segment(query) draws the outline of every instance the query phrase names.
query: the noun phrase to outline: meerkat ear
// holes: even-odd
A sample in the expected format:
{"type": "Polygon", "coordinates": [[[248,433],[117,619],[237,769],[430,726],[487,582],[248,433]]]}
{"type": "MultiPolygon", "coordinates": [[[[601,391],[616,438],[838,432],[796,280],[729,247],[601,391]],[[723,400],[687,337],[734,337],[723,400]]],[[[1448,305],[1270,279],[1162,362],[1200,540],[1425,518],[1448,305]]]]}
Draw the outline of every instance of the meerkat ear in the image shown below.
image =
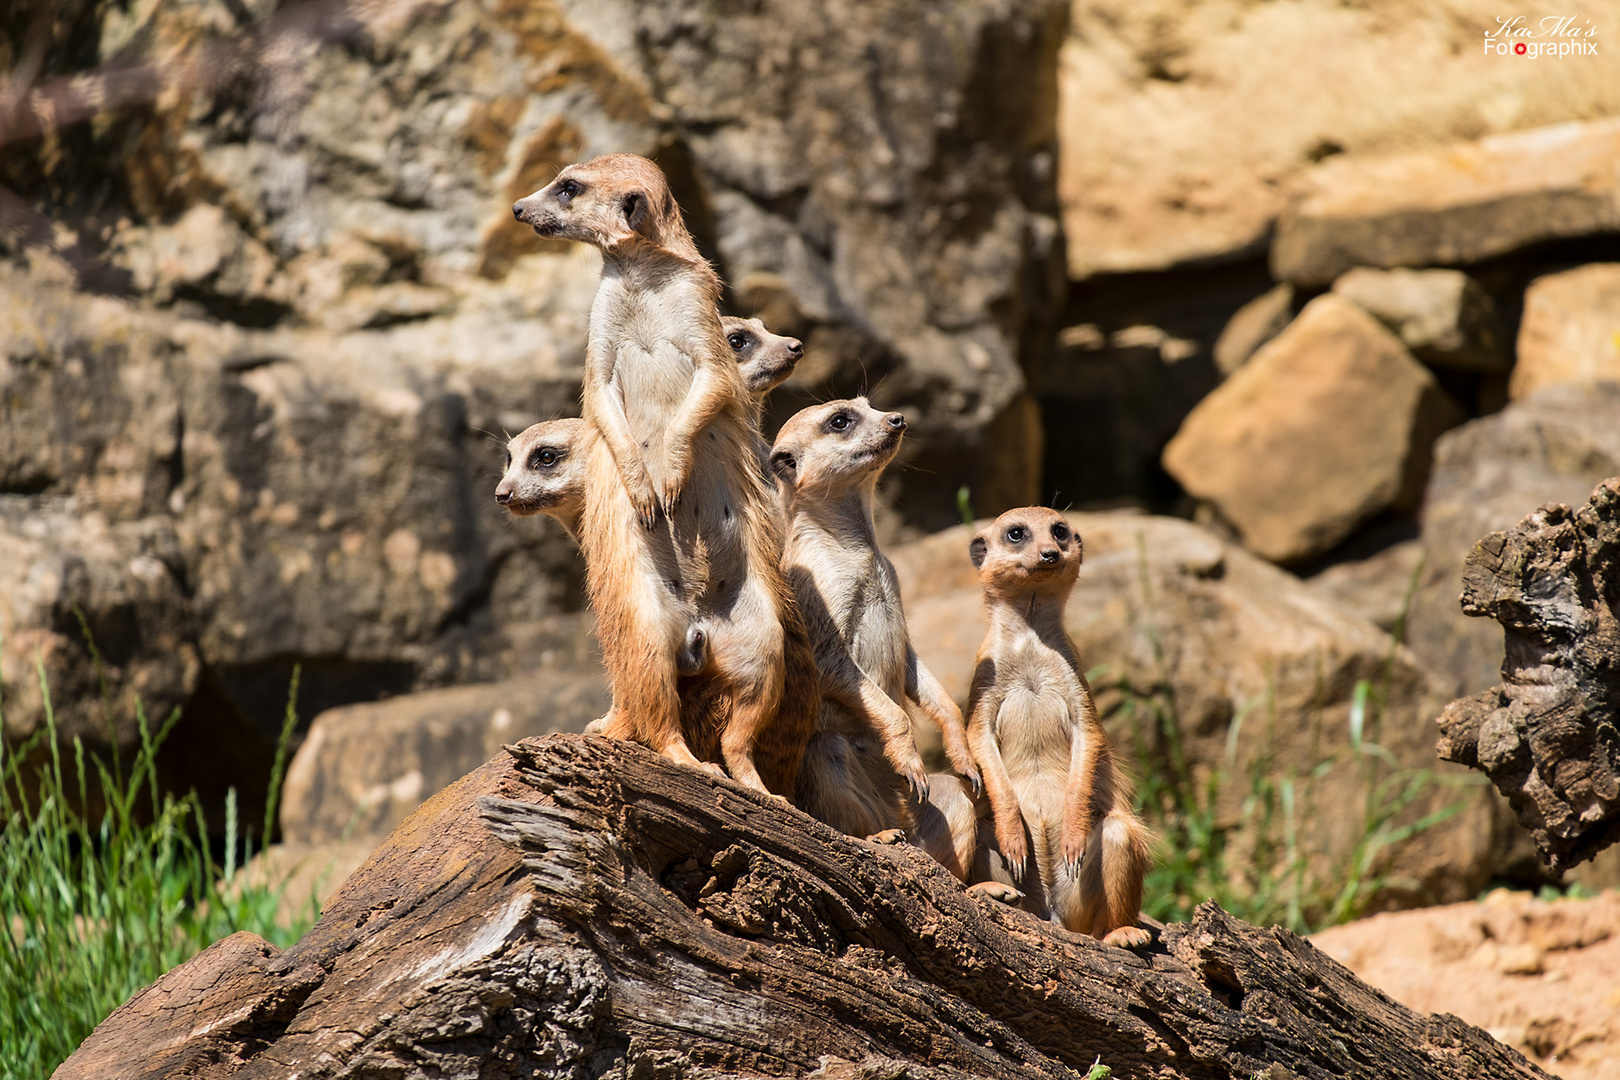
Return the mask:
{"type": "Polygon", "coordinates": [[[621,205],[627,226],[634,232],[641,232],[649,213],[649,200],[646,194],[640,191],[633,191],[624,197],[621,205]]]}
{"type": "Polygon", "coordinates": [[[976,536],[970,541],[969,550],[971,562],[975,569],[981,568],[987,555],[987,540],[982,536],[976,536]]]}
{"type": "Polygon", "coordinates": [[[769,459],[769,465],[773,474],[786,485],[791,486],[796,482],[797,472],[797,463],[793,454],[786,450],[777,450],[772,453],[769,459]]]}

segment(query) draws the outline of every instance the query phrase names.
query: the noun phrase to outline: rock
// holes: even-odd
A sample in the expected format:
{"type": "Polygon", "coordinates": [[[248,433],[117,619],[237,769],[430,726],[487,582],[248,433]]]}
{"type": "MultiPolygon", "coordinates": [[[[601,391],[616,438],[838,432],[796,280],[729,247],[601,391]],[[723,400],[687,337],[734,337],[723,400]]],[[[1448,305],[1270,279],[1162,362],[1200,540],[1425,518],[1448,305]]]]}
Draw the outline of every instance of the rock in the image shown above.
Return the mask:
{"type": "MultiPolygon", "coordinates": [[[[1419,661],[1384,633],[1289,574],[1181,519],[1109,511],[1068,516],[1084,544],[1085,560],[1065,619],[1114,736],[1158,769],[1168,753],[1151,725],[1151,702],[1162,702],[1176,721],[1181,749],[1196,777],[1224,770],[1217,803],[1218,819],[1238,830],[1249,762],[1265,760],[1269,774],[1302,777],[1323,761],[1336,762],[1312,788],[1317,807],[1365,806],[1367,776],[1350,765],[1348,718],[1358,679],[1380,689],[1384,710],[1367,737],[1389,750],[1404,767],[1432,767],[1432,719],[1441,705],[1419,661]]],[[[972,529],[959,527],[892,550],[915,649],[953,697],[965,704],[974,656],[985,629],[982,594],[966,553],[972,529]]],[[[1494,845],[1484,791],[1464,793],[1460,816],[1420,834],[1393,871],[1421,883],[1404,901],[1470,897],[1490,877],[1494,845]]],[[[1314,850],[1339,861],[1359,839],[1358,815],[1302,811],[1314,850]]],[[[1456,789],[1435,786],[1418,800],[1433,809],[1459,798],[1456,789]]],[[[1242,831],[1227,841],[1241,850],[1242,831]]]]}
{"type": "Polygon", "coordinates": [[[197,687],[200,667],[179,547],[172,525],[161,518],[112,523],[99,511],[84,508],[73,500],[0,495],[0,701],[4,708],[4,738],[13,745],[45,727],[46,717],[38,670],[43,666],[60,740],[82,739],[90,748],[129,751],[140,743],[135,701],[141,701],[153,733],[197,687]]]}
{"type": "Polygon", "coordinates": [[[1556,872],[1586,860],[1620,839],[1620,676],[1614,660],[1620,653],[1620,478],[1604,480],[1578,510],[1560,502],[1544,506],[1510,530],[1484,536],[1468,555],[1461,608],[1467,616],[1490,617],[1503,626],[1506,652],[1500,686],[1451,703],[1440,718],[1439,756],[1484,772],[1509,801],[1545,863],[1556,872]]]}
{"type": "Polygon", "coordinates": [[[1434,675],[1447,700],[1483,691],[1499,682],[1504,652],[1501,628],[1489,621],[1465,617],[1458,605],[1465,561],[1481,537],[1510,528],[1545,502],[1584,505],[1594,486],[1606,477],[1620,474],[1620,386],[1571,384],[1549,387],[1493,415],[1475,420],[1441,437],[1435,448],[1434,466],[1421,517],[1425,564],[1407,625],[1407,642],[1434,675]]]}
{"type": "Polygon", "coordinates": [[[1368,558],[1339,563],[1326,568],[1306,579],[1306,584],[1319,593],[1384,630],[1393,632],[1405,619],[1424,556],[1422,540],[1412,539],[1393,544],[1368,558]]]}
{"type": "Polygon", "coordinates": [[[1314,299],[1290,326],[1205,399],[1191,413],[1164,452],[1164,466],[1195,497],[1210,501],[1253,551],[1276,562],[1299,562],[1325,553],[1376,514],[1413,508],[1422,494],[1434,438],[1463,418],[1457,407],[1393,336],[1357,306],[1332,294],[1314,299]]]}
{"type": "MultiPolygon", "coordinates": [[[[1620,91],[1598,58],[1537,60],[1480,55],[1482,34],[1496,29],[1503,8],[1491,0],[1457,0],[1444,8],[1416,5],[1393,11],[1315,0],[1262,7],[1235,0],[1153,0],[1125,5],[1102,0],[1078,0],[1059,66],[1059,187],[1072,277],[1135,273],[1265,251],[1270,229],[1315,164],[1448,146],[1460,141],[1565,121],[1620,115],[1620,91]],[[1377,93],[1346,92],[1376,83],[1377,93]]],[[[1579,29],[1608,25],[1604,0],[1584,0],[1566,9],[1579,29]]],[[[1353,262],[1318,278],[1323,286],[1353,262]]]]}
{"type": "Polygon", "coordinates": [[[1214,363],[1223,376],[1229,376],[1245,363],[1257,350],[1281,333],[1293,318],[1294,289],[1285,283],[1274,287],[1245,305],[1234,314],[1223,330],[1214,347],[1214,363]]]}
{"type": "Polygon", "coordinates": [[[1608,1080],[1620,1046],[1620,1032],[1613,1027],[1613,971],[1620,958],[1620,894],[1612,891],[1585,898],[1536,899],[1533,893],[1495,889],[1482,900],[1412,911],[1385,913],[1313,934],[1311,943],[1393,998],[1418,1011],[1452,1014],[1504,1037],[1544,1069],[1566,1080],[1608,1080]],[[1527,961],[1539,953],[1540,973],[1511,974],[1500,966],[1517,958],[1527,961]]]}
{"type": "Polygon", "coordinates": [[[1305,196],[1279,219],[1270,257],[1276,278],[1303,286],[1325,285],[1353,267],[1417,267],[1478,262],[1540,241],[1620,231],[1620,117],[1492,136],[1476,142],[1385,157],[1349,158],[1326,162],[1309,176],[1305,196]]]}
{"type": "Polygon", "coordinates": [[[1433,367],[1497,372],[1506,370],[1509,358],[1493,300],[1476,281],[1457,270],[1380,270],[1365,267],[1352,269],[1335,280],[1332,291],[1356,303],[1395,333],[1415,356],[1433,367]]]}
{"type": "MultiPolygon", "coordinates": [[[[1023,0],[943,12],[918,0],[859,19],[829,18],[785,2],[722,16],[701,2],[657,9],[619,0],[612,6],[566,2],[520,5],[415,4],[316,23],[298,65],[244,65],[258,84],[189,82],[139,115],[117,117],[116,137],[90,138],[69,169],[20,174],[24,199],[64,207],[81,164],[121,178],[75,237],[97,245],[103,220],[133,219],[107,242],[106,253],[145,296],[255,328],[314,324],[334,331],[331,349],[376,352],[370,332],[408,325],[423,343],[463,334],[466,315],[485,328],[567,300],[596,277],[565,244],[540,239],[511,219],[510,202],[547,182],[563,164],[612,150],[645,153],[661,161],[705,253],[717,262],[745,314],[769,313],[773,329],[805,339],[806,355],[782,406],[874,387],[886,406],[908,412],[911,436],[890,498],[913,528],[949,523],[963,482],[986,510],[1038,497],[1039,418],[1025,392],[1022,369],[1050,334],[1062,288],[1062,244],[1056,216],[1052,83],[1067,7],[1056,0],[1023,0]]],[[[201,4],[85,19],[76,56],[132,41],[179,67],[235,17],[201,4]]],[[[528,340],[535,351],[580,352],[584,329],[573,319],[528,340]]]]}
{"type": "Polygon", "coordinates": [[[1253,928],[1206,902],[1187,924],[1159,928],[1154,946],[1130,954],[965,892],[950,874],[909,845],[880,846],[840,835],[790,806],[628,743],[555,735],[518,744],[421,808],[344,884],[312,931],[283,952],[240,934],[165,975],[102,1022],[58,1073],[79,1080],[288,1075],[748,1075],[1071,1076],[1104,1054],[1125,1075],[1256,1075],[1263,1069],[1452,1078],[1539,1076],[1519,1055],[1453,1018],[1423,1016],[1395,1004],[1287,930],[1253,928]]]}
{"type": "Polygon", "coordinates": [[[556,731],[581,732],[588,723],[606,713],[611,701],[599,665],[575,675],[555,667],[499,682],[432,690],[328,710],[317,717],[287,772],[279,818],[284,839],[309,846],[352,838],[375,842],[383,838],[422,803],[497,753],[502,744],[556,731]]]}
{"type": "Polygon", "coordinates": [[[1535,279],[1526,292],[1517,345],[1517,360],[1509,381],[1509,398],[1519,400],[1553,383],[1603,381],[1620,382],[1620,263],[1599,263],[1535,279]]]}

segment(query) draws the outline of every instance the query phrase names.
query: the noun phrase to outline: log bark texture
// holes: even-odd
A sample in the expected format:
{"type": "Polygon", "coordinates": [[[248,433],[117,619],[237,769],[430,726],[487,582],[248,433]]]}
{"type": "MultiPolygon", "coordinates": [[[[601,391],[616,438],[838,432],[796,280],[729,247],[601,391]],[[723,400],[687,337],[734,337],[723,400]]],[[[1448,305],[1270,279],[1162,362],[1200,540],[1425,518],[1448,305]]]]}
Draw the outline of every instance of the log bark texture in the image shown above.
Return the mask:
{"type": "Polygon", "coordinates": [[[240,934],[166,975],[114,1013],[58,1072],[59,1078],[254,1077],[1076,1077],[1100,1059],[1118,1078],[1544,1077],[1517,1053],[1452,1016],[1415,1014],[1372,988],[1287,930],[1253,928],[1207,903],[1189,924],[1164,927],[1140,954],[1105,945],[970,894],[917,849],[877,846],[840,835],[786,804],[706,773],[679,768],[636,746],[580,736],[549,736],[519,744],[427,803],[349,880],[305,939],[283,952],[240,934]]]}
{"type": "Polygon", "coordinates": [[[1478,543],[1467,560],[1461,604],[1467,615],[1495,618],[1504,627],[1503,683],[1488,691],[1452,702],[1441,717],[1440,757],[1484,771],[1507,798],[1548,866],[1559,872],[1590,858],[1620,838],[1620,584],[1620,477],[1600,483],[1586,506],[1577,511],[1564,504],[1545,505],[1511,530],[1490,534],[1478,543]]]}

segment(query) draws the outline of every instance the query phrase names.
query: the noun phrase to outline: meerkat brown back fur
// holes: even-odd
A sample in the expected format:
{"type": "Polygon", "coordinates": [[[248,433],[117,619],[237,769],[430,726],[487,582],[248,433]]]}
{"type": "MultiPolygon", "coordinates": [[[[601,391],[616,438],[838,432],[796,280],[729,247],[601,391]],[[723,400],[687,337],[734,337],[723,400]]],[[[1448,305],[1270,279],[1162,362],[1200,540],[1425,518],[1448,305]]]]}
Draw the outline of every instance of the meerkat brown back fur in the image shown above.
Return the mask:
{"type": "Polygon", "coordinates": [[[1082,562],[1082,542],[1061,515],[1044,507],[1010,510],[976,532],[969,553],[984,589],[991,625],[977,656],[970,698],[968,736],[992,811],[998,858],[990,859],[993,876],[1025,890],[1025,907],[1068,928],[1124,947],[1145,944],[1150,934],[1137,925],[1148,858],[1147,832],[1131,808],[1131,792],[1100,722],[1079,659],[1063,625],[1064,610],[1082,562]],[[1034,855],[1034,878],[1026,873],[1029,854],[1034,855]]]}
{"type": "Polygon", "coordinates": [[[791,600],[779,573],[775,510],[759,471],[749,418],[751,403],[716,310],[721,284],[692,241],[660,169],[645,158],[617,153],[567,167],[544,189],[515,203],[514,215],[542,235],[591,242],[605,256],[588,332],[582,412],[587,425],[586,496],[579,538],[615,704],[609,735],[637,739],[675,762],[702,767],[683,730],[678,658],[699,622],[706,629],[709,675],[725,687],[733,708],[719,740],[722,759],[734,780],[766,791],[754,760],[755,744],[772,742],[783,689],[783,610],[791,600]]]}

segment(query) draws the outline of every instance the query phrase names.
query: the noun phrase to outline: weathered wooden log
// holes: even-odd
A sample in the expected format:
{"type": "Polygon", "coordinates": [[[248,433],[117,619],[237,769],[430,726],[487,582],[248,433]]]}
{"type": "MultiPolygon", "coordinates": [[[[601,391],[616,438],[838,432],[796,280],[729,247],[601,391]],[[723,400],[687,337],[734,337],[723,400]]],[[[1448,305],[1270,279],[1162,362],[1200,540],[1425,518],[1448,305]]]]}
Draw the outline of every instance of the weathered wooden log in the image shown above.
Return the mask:
{"type": "Polygon", "coordinates": [[[1252,928],[1208,903],[1189,924],[1164,927],[1140,954],[1105,945],[966,892],[940,867],[912,847],[881,847],[840,835],[784,803],[620,742],[550,735],[515,746],[427,803],[343,886],[311,933],[283,953],[241,934],[174,970],[115,1012],[59,1071],[58,1077],[614,1076],[1075,1077],[1099,1059],[1121,1077],[1544,1077],[1514,1051],[1453,1017],[1413,1014],[1290,932],[1252,928]]]}
{"type": "Polygon", "coordinates": [[[1440,757],[1484,771],[1507,798],[1549,868],[1559,872],[1588,859],[1620,838],[1620,477],[1599,484],[1586,507],[1574,512],[1565,504],[1545,505],[1512,529],[1482,538],[1467,560],[1461,603],[1467,615],[1495,618],[1504,627],[1503,683],[1488,691],[1452,702],[1441,717],[1440,757]]]}

